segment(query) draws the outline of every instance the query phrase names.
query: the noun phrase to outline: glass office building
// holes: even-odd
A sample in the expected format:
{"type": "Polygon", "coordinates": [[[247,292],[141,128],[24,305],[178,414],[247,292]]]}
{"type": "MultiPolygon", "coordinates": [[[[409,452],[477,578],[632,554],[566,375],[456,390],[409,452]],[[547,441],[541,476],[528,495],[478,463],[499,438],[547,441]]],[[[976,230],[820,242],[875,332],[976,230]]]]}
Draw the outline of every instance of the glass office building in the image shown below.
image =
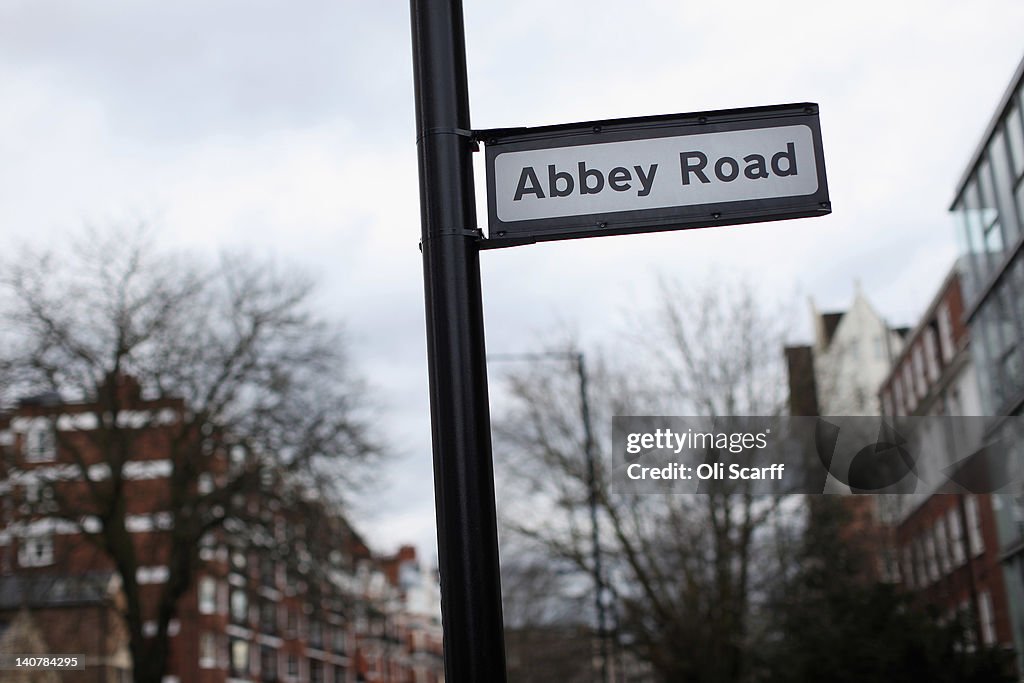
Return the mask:
{"type": "Polygon", "coordinates": [[[1023,61],[960,182],[952,209],[956,217],[961,250],[967,255],[964,277],[966,316],[972,339],[972,352],[978,368],[986,414],[994,415],[1019,414],[1024,398],[1024,261],[1021,248],[1024,229],[1024,125],[1022,94],[1023,61]]]}
{"type": "Polygon", "coordinates": [[[993,466],[1008,466],[1017,483],[999,491],[1002,495],[993,496],[1008,604],[997,607],[1009,621],[1013,630],[1019,671],[1024,671],[1024,485],[1024,430],[1020,425],[1024,420],[1008,420],[1007,416],[1021,416],[1024,403],[1024,221],[1024,64],[1022,60],[958,186],[951,209],[955,216],[964,266],[962,277],[966,322],[969,329],[971,354],[977,371],[984,415],[992,416],[987,425],[986,442],[1000,441],[1009,448],[1010,458],[993,466]]]}

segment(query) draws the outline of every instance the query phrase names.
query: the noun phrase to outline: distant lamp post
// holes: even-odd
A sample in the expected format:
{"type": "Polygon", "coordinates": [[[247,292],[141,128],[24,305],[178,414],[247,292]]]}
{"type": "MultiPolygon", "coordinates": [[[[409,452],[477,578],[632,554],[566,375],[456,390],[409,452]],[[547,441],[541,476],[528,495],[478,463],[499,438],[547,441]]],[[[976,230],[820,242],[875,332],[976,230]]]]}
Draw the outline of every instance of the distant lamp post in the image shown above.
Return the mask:
{"type": "Polygon", "coordinates": [[[601,682],[610,683],[610,657],[608,645],[607,608],[605,602],[606,584],[603,576],[598,511],[598,491],[593,433],[592,429],[585,357],[581,351],[571,350],[516,354],[504,353],[487,355],[487,360],[500,362],[560,360],[572,362],[577,372],[581,419],[584,435],[584,451],[587,467],[588,498],[591,527],[592,574],[595,588],[595,603],[601,672],[601,682]]]}

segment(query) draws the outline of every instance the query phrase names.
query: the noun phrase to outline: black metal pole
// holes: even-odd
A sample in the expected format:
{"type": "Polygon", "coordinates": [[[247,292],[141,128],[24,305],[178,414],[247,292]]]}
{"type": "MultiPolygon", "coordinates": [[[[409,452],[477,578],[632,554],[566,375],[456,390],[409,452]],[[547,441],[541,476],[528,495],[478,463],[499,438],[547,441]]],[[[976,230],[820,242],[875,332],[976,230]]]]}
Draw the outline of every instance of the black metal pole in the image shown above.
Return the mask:
{"type": "Polygon", "coordinates": [[[504,682],[506,678],[482,305],[473,176],[463,18],[461,0],[411,0],[412,34],[416,106],[429,377],[442,608],[445,672],[448,683],[504,682]]]}

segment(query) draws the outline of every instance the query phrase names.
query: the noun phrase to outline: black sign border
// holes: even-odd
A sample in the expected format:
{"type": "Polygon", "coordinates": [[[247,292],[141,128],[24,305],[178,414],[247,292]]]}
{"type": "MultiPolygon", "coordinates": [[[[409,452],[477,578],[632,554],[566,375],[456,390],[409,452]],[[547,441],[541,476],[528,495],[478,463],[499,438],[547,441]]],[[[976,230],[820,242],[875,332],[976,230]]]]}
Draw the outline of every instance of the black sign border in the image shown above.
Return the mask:
{"type": "Polygon", "coordinates": [[[527,128],[507,128],[476,131],[473,136],[485,144],[485,155],[488,214],[488,237],[479,241],[482,249],[510,247],[546,241],[723,226],[827,215],[831,214],[817,103],[798,103],[703,112],[584,122],[527,128]],[[805,124],[812,132],[818,187],[815,193],[801,196],[721,202],[678,207],[668,207],[505,222],[497,218],[494,161],[500,153],[666,137],[779,127],[805,124]]]}

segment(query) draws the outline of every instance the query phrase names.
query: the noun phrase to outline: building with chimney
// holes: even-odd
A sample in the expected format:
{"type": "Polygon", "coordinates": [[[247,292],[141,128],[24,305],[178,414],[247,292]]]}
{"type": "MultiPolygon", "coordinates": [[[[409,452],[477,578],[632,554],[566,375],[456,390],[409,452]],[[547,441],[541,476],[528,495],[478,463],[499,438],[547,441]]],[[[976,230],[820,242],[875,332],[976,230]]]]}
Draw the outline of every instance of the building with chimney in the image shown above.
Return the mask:
{"type": "Polygon", "coordinates": [[[825,312],[818,309],[814,302],[810,301],[813,345],[789,346],[785,349],[789,379],[790,415],[880,415],[877,387],[888,372],[892,358],[902,350],[904,329],[892,329],[870,303],[857,284],[852,304],[847,310],[825,312]]]}
{"type": "MultiPolygon", "coordinates": [[[[881,412],[877,388],[888,372],[892,358],[902,351],[906,329],[893,329],[869,302],[858,284],[850,307],[842,311],[822,312],[811,300],[810,307],[814,340],[812,345],[787,346],[785,350],[789,387],[789,413],[794,416],[878,416],[881,412]]],[[[855,539],[869,558],[865,565],[872,576],[889,581],[895,580],[893,562],[887,551],[891,544],[891,528],[887,522],[889,514],[882,498],[868,495],[846,496],[842,502],[848,516],[846,532],[851,541],[855,539]]],[[[834,490],[839,482],[832,481],[829,488],[834,490]]]]}

